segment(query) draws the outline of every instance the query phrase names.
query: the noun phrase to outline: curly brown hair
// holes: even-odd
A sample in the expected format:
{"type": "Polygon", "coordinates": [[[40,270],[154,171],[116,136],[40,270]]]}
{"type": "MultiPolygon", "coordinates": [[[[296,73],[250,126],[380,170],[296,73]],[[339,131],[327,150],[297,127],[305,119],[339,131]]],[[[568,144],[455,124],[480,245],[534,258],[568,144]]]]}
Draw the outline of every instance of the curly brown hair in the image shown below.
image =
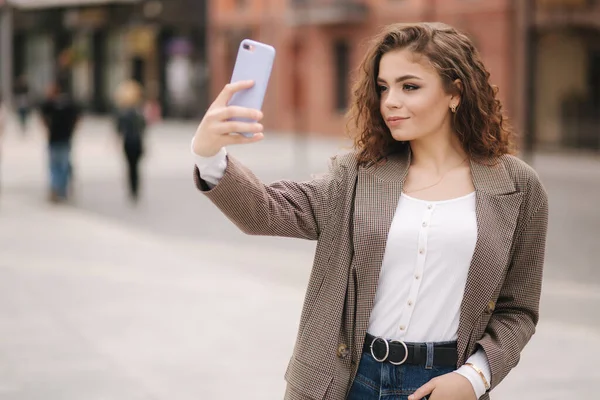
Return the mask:
{"type": "Polygon", "coordinates": [[[380,60],[385,53],[395,50],[406,49],[426,58],[441,76],[444,87],[447,92],[460,91],[461,101],[452,121],[453,128],[467,153],[474,161],[485,162],[505,154],[514,154],[515,150],[514,140],[515,134],[503,118],[501,102],[495,97],[499,89],[489,83],[490,74],[485,67],[478,52],[469,38],[452,27],[442,23],[419,23],[411,24],[399,23],[388,26],[374,38],[359,67],[359,76],[352,90],[353,99],[348,114],[348,131],[354,138],[354,147],[358,154],[358,164],[378,163],[389,155],[406,147],[406,143],[396,141],[392,136],[380,112],[380,94],[377,82],[380,60]],[[454,83],[457,78],[461,81],[463,87],[458,88],[454,83]]]}

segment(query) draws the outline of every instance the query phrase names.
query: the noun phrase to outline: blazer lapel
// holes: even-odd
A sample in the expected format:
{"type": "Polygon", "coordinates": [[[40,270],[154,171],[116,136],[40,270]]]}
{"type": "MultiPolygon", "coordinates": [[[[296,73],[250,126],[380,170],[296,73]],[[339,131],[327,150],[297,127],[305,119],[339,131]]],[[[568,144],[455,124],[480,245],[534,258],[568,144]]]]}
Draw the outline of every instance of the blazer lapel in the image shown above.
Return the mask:
{"type": "Polygon", "coordinates": [[[355,257],[352,272],[355,276],[357,288],[355,329],[354,334],[354,359],[359,360],[374,300],[389,230],[402,190],[402,186],[410,164],[410,150],[390,155],[384,164],[376,166],[370,166],[359,169],[356,189],[353,234],[354,251],[355,257]]]}
{"type": "Polygon", "coordinates": [[[517,192],[512,180],[502,163],[492,166],[471,162],[471,168],[476,194],[476,208],[478,235],[475,250],[472,258],[461,308],[461,312],[458,333],[458,344],[459,364],[463,363],[468,356],[466,352],[472,330],[477,318],[484,312],[492,300],[496,290],[504,276],[508,267],[514,233],[519,215],[522,198],[522,192],[517,192]]]}

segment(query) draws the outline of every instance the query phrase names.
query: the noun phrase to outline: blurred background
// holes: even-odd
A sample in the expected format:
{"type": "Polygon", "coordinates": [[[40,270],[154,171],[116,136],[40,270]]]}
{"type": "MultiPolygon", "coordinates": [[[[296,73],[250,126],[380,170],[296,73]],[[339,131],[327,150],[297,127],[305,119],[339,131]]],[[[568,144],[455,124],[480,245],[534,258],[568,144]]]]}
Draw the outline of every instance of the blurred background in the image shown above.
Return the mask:
{"type": "Polygon", "coordinates": [[[349,149],[344,127],[353,76],[368,39],[387,23],[442,20],[469,34],[481,52],[512,125],[519,131],[520,155],[538,171],[551,199],[541,322],[519,365],[495,392],[494,400],[596,398],[598,343],[600,339],[600,97],[600,0],[0,0],[0,371],[0,399],[225,399],[243,396],[249,399],[277,399],[283,397],[285,369],[292,349],[315,244],[291,239],[245,237],[193,187],[190,140],[205,110],[230,77],[240,40],[249,38],[274,45],[277,56],[264,106],[266,137],[260,144],[228,149],[266,182],[282,178],[305,179],[326,169],[329,156],[349,149]],[[70,148],[68,198],[60,202],[49,190],[49,160],[57,158],[48,118],[66,100],[72,109],[73,125],[70,148]],[[131,133],[118,122],[123,110],[116,95],[125,82],[136,82],[144,94],[136,103],[145,121],[142,157],[134,160],[119,140],[131,133]],[[139,173],[139,196],[129,193],[132,169],[139,173]]]}

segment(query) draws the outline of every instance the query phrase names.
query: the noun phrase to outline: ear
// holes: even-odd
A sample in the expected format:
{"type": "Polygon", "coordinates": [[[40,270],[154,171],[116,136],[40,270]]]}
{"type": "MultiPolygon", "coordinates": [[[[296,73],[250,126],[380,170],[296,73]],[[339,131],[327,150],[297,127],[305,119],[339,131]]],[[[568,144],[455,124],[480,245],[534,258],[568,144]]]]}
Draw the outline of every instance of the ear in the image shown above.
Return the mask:
{"type": "Polygon", "coordinates": [[[463,91],[463,85],[461,80],[459,79],[455,79],[452,84],[451,96],[450,101],[450,105],[455,105],[456,108],[460,103],[461,101],[461,95],[463,91]]]}

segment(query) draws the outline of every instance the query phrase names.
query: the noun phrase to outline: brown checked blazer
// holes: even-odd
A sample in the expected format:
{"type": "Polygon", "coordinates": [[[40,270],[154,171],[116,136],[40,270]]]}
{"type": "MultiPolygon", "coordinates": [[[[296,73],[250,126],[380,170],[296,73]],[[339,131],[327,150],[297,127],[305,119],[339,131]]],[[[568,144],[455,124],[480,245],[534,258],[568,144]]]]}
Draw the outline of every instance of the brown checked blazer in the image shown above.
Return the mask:
{"type": "MultiPolygon", "coordinates": [[[[356,374],[371,310],[373,305],[388,232],[410,164],[410,150],[388,156],[386,163],[359,167],[353,153],[334,158],[329,174],[308,182],[279,181],[269,185],[262,184],[254,174],[229,155],[227,169],[218,185],[210,191],[195,168],[195,183],[216,206],[246,234],[294,237],[317,240],[316,253],[302,312],[296,344],[285,375],[288,384],[284,399],[299,400],[344,399],[356,374]]],[[[505,155],[493,166],[471,162],[472,177],[476,192],[476,208],[478,235],[462,303],[458,335],[458,368],[480,346],[485,350],[492,372],[492,389],[500,383],[519,360],[520,353],[534,333],[537,322],[544,258],[548,213],[547,195],[535,172],[517,157],[505,155]]]]}

